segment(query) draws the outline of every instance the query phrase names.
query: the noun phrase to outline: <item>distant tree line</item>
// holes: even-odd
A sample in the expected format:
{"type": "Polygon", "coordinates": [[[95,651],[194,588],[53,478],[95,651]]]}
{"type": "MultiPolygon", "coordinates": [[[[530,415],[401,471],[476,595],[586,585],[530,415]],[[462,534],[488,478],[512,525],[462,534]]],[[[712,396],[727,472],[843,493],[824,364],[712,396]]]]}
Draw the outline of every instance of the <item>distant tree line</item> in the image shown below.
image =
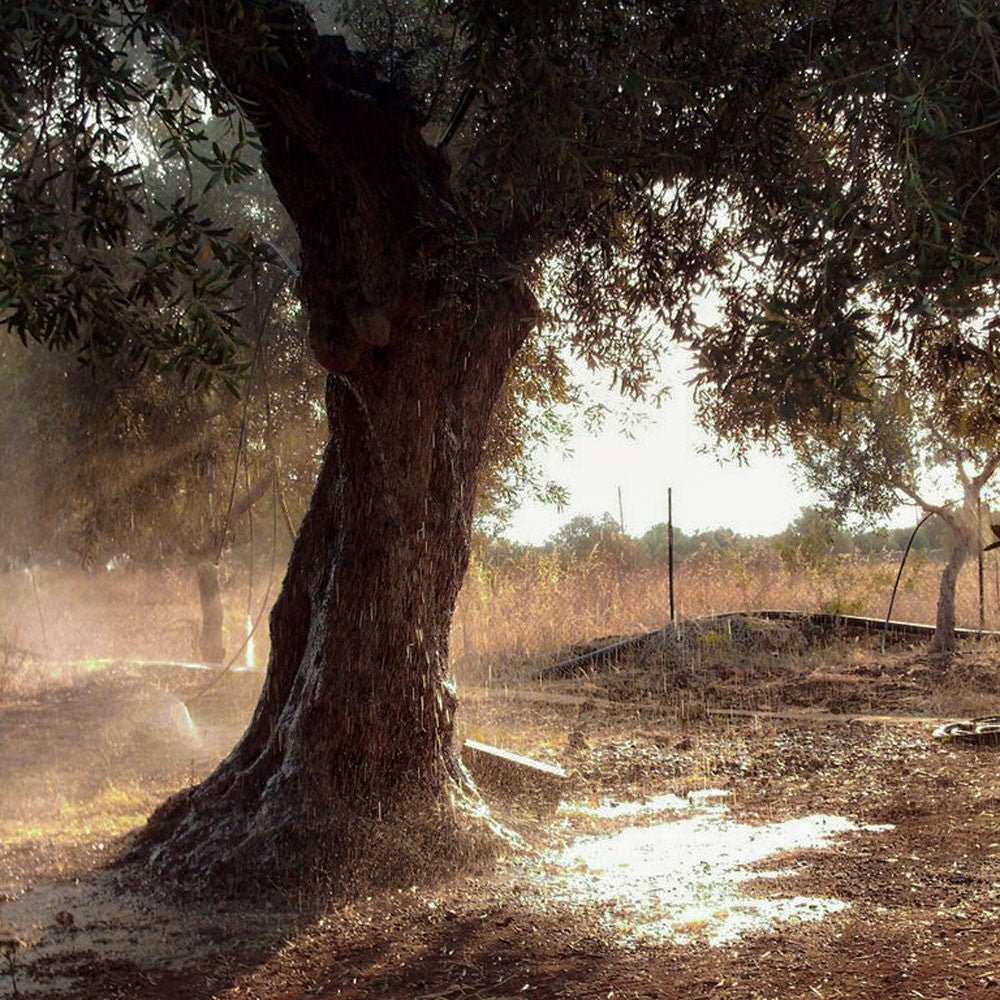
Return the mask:
{"type": "MultiPolygon", "coordinates": [[[[745,535],[724,527],[690,533],[674,526],[674,558],[679,561],[702,555],[747,556],[771,554],[790,567],[821,567],[830,560],[841,556],[899,559],[913,531],[913,526],[874,528],[853,531],[840,525],[832,513],[820,507],[807,507],[782,531],[773,535],[745,535]]],[[[483,564],[526,563],[545,556],[567,564],[591,560],[629,568],[665,564],[668,558],[668,529],[665,523],[655,524],[639,537],[623,532],[617,520],[609,512],[599,518],[578,514],[540,545],[520,543],[498,535],[478,535],[475,555],[483,564]]],[[[916,533],[911,552],[929,559],[942,559],[946,546],[947,525],[934,516],[916,533]]]]}

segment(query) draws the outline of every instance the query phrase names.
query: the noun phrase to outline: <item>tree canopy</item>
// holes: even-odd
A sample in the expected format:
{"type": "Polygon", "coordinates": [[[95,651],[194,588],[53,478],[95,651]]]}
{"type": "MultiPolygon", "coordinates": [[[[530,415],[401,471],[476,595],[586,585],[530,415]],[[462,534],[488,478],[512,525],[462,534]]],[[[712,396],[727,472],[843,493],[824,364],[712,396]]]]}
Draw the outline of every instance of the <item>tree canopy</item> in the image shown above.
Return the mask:
{"type": "MultiPolygon", "coordinates": [[[[703,408],[713,425],[736,439],[770,434],[794,423],[830,422],[841,401],[865,398],[872,380],[883,377],[886,354],[905,352],[925,384],[943,386],[969,364],[984,376],[995,376],[997,349],[997,280],[1000,263],[1000,157],[996,137],[1000,121],[999,16],[994,3],[920,0],[906,3],[872,3],[863,11],[842,5],[859,29],[822,51],[812,92],[785,107],[789,171],[765,174],[744,209],[728,218],[730,254],[717,279],[722,305],[720,322],[692,338],[702,357],[703,408]]],[[[979,389],[997,403],[994,377],[979,389]]]]}
{"type": "MultiPolygon", "coordinates": [[[[628,393],[651,389],[663,330],[689,339],[703,357],[703,403],[716,425],[733,435],[833,412],[839,399],[864,393],[875,347],[887,334],[910,346],[933,378],[994,349],[995,331],[988,316],[971,337],[968,319],[992,308],[997,270],[997,13],[987,0],[762,3],[751,0],[670,5],[619,4],[341,3],[320,18],[320,35],[305,5],[250,1],[231,11],[213,5],[61,2],[22,4],[0,15],[0,42],[6,55],[0,100],[3,159],[0,317],[17,335],[98,355],[125,351],[204,379],[237,377],[240,366],[232,287],[245,270],[274,255],[258,222],[206,211],[204,188],[243,181],[258,163],[254,123],[310,65],[403,117],[427,139],[437,175],[450,191],[438,223],[463,252],[423,259],[423,268],[529,276],[550,310],[508,387],[508,421],[491,448],[510,463],[513,443],[531,436],[551,403],[572,398],[566,351],[606,368],[628,393]],[[703,329],[695,307],[709,288],[722,298],[721,322],[703,329]],[[217,66],[198,33],[233,36],[217,66]],[[151,195],[150,178],[186,166],[172,190],[151,195]]],[[[345,313],[378,314],[398,296],[400,250],[369,246],[380,275],[355,273],[345,313]]],[[[509,494],[511,479],[497,475],[494,491],[509,494]]]]}

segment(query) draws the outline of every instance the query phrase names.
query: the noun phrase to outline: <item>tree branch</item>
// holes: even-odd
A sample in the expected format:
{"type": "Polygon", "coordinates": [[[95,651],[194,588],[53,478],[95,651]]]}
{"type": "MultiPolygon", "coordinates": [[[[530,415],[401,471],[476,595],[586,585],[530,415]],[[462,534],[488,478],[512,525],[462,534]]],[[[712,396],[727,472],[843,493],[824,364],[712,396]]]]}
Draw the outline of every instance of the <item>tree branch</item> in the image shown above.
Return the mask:
{"type": "Polygon", "coordinates": [[[935,514],[943,519],[950,525],[954,525],[956,521],[955,514],[948,506],[932,503],[919,494],[913,486],[902,481],[894,480],[892,486],[926,512],[935,514]]]}
{"type": "Polygon", "coordinates": [[[984,465],[979,473],[971,481],[971,485],[976,489],[977,493],[984,487],[1000,466],[1000,451],[992,455],[984,465]]]}
{"type": "Polygon", "coordinates": [[[475,94],[475,88],[470,84],[464,90],[446,129],[436,146],[437,150],[444,150],[448,145],[461,126],[472,104],[475,94]]]}
{"type": "Polygon", "coordinates": [[[298,231],[302,252],[300,286],[309,310],[310,344],[319,363],[330,372],[342,375],[354,369],[364,356],[391,343],[396,322],[421,310],[428,258],[440,258],[468,226],[455,204],[446,157],[423,138],[419,116],[405,92],[377,77],[364,55],[351,51],[341,36],[320,36],[304,4],[295,0],[260,0],[244,6],[246,17],[234,25],[227,15],[228,5],[202,0],[150,0],[166,29],[194,42],[256,128],[263,148],[262,163],[298,231]]]}
{"type": "Polygon", "coordinates": [[[218,559],[227,540],[228,536],[232,534],[231,526],[247,514],[264,495],[275,480],[275,471],[271,470],[263,475],[243,494],[235,501],[227,512],[224,523],[209,530],[201,540],[187,546],[189,555],[197,559],[218,559]]]}

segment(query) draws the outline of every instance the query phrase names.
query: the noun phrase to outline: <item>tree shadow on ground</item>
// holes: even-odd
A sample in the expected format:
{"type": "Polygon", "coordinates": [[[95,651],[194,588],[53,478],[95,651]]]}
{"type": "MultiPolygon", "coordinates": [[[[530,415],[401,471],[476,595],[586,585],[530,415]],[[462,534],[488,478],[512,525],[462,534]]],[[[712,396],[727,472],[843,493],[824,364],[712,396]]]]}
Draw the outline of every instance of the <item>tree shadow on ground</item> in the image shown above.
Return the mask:
{"type": "Polygon", "coordinates": [[[336,922],[318,924],[250,973],[248,978],[234,982],[231,992],[220,994],[228,1000],[248,994],[266,1000],[283,1000],[300,994],[328,998],[424,997],[457,1000],[461,998],[568,997],[607,996],[608,987],[595,994],[595,984],[606,983],[615,950],[594,937],[582,921],[562,915],[523,911],[513,904],[493,907],[489,912],[415,912],[388,931],[367,933],[346,941],[336,922]],[[295,981],[302,994],[287,988],[295,981]]]}
{"type": "Polygon", "coordinates": [[[250,996],[264,1000],[289,1000],[293,997],[441,997],[590,996],[591,983],[607,980],[602,972],[613,951],[592,934],[585,920],[519,908],[510,889],[485,876],[471,884],[465,877],[425,889],[388,892],[339,906],[309,920],[296,913],[204,904],[179,906],[152,895],[140,896],[110,884],[107,871],[83,881],[38,887],[21,898],[11,915],[22,920],[29,907],[36,917],[31,943],[17,955],[18,983],[21,993],[40,991],[47,997],[93,1000],[123,997],[153,1000],[227,1000],[250,996]]]}

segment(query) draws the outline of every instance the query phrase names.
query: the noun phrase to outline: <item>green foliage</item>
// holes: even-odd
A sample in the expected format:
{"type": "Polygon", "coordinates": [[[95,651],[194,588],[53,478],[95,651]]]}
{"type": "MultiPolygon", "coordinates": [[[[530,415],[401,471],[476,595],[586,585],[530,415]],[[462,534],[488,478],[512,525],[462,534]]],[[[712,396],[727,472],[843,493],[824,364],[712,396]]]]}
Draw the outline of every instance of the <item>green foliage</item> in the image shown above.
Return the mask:
{"type": "Polygon", "coordinates": [[[721,322],[691,337],[703,360],[701,407],[706,420],[727,437],[744,440],[834,421],[851,404],[868,398],[883,372],[887,341],[910,355],[925,385],[943,384],[972,363],[981,372],[996,373],[998,263],[1000,259],[1000,65],[997,51],[1000,10],[987,0],[879,0],[845,6],[829,43],[816,51],[812,87],[785,101],[784,165],[760,174],[758,186],[732,190],[726,238],[734,251],[715,277],[721,298],[721,322]]]}
{"type": "Polygon", "coordinates": [[[829,569],[835,559],[837,553],[853,551],[852,539],[838,524],[829,511],[816,507],[808,507],[803,509],[799,515],[774,541],[777,551],[785,565],[792,569],[802,567],[817,570],[829,569]]]}
{"type": "Polygon", "coordinates": [[[547,541],[545,548],[565,562],[574,562],[590,560],[613,565],[634,566],[639,560],[639,547],[636,541],[622,531],[619,525],[610,514],[606,513],[599,519],[584,515],[574,517],[547,541]]]}
{"type": "Polygon", "coordinates": [[[285,0],[155,3],[58,0],[4,6],[0,21],[0,321],[24,340],[176,371],[201,385],[218,376],[235,389],[247,370],[237,306],[242,278],[266,257],[249,226],[218,218],[207,200],[223,186],[243,182],[256,164],[257,130],[276,124],[309,79],[362,94],[383,113],[413,121],[444,158],[449,222],[438,235],[451,251],[405,264],[468,291],[484,280],[526,282],[545,303],[549,321],[518,357],[498,419],[484,492],[503,506],[523,487],[558,497],[530,463],[530,446],[564,429],[562,405],[583,404],[568,375],[568,354],[605,369],[626,395],[655,394],[658,356],[667,331],[695,345],[702,359],[701,406],[714,427],[738,439],[828,420],[871,393],[886,335],[911,350],[928,382],[970,365],[987,371],[995,352],[995,279],[1000,265],[998,12],[990,0],[692,0],[678,4],[384,0],[337,5],[333,36],[319,37],[309,6],[285,0]],[[709,289],[720,296],[721,321],[705,328],[695,309],[709,289]]]}
{"type": "Polygon", "coordinates": [[[123,354],[133,363],[174,370],[201,386],[219,376],[233,389],[244,372],[233,286],[257,262],[252,245],[203,210],[202,194],[221,180],[233,184],[252,172],[255,144],[229,98],[190,48],[162,32],[142,4],[59,0],[55,3],[7,4],[0,14],[0,322],[25,342],[33,340],[52,348],[72,348],[87,362],[123,354]],[[172,158],[181,166],[173,184],[153,190],[172,158]],[[201,166],[205,180],[194,186],[191,165],[201,166]]]}
{"type": "MultiPolygon", "coordinates": [[[[674,532],[674,550],[676,559],[698,554],[726,555],[750,553],[758,540],[739,535],[731,529],[719,528],[689,534],[675,527],[674,532]]],[[[639,540],[646,559],[654,563],[666,563],[668,559],[668,527],[664,522],[651,527],[639,540]]]]}
{"type": "Polygon", "coordinates": [[[947,522],[954,522],[963,506],[972,510],[989,485],[1000,458],[989,394],[980,390],[989,377],[976,365],[953,373],[947,384],[928,382],[913,359],[898,357],[889,360],[885,382],[873,384],[866,401],[844,405],[839,421],[833,428],[821,425],[789,435],[791,445],[809,486],[825,495],[837,520],[856,515],[871,521],[883,520],[904,502],[927,512],[934,512],[947,522]]]}
{"type": "Polygon", "coordinates": [[[38,344],[0,343],[0,391],[8,402],[0,414],[0,460],[6,472],[0,484],[0,556],[21,561],[40,554],[98,565],[121,555],[136,563],[154,564],[164,559],[216,559],[223,549],[248,536],[252,506],[256,511],[258,545],[286,532],[285,517],[300,517],[313,483],[325,425],[317,401],[322,377],[306,353],[300,310],[283,283],[249,289],[241,325],[250,342],[242,354],[248,373],[240,399],[218,386],[191,387],[174,371],[153,371],[121,355],[84,365],[67,352],[48,351],[38,344]]]}
{"type": "MultiPolygon", "coordinates": [[[[556,558],[563,564],[593,560],[626,568],[636,568],[649,565],[666,565],[668,558],[666,524],[656,524],[638,539],[623,533],[618,523],[608,512],[599,518],[581,514],[572,518],[540,546],[535,546],[514,542],[499,534],[476,534],[474,549],[477,559],[481,565],[497,566],[511,562],[518,564],[529,563],[540,558],[556,558]]],[[[767,543],[765,539],[740,535],[730,529],[720,528],[689,534],[675,527],[675,560],[705,556],[734,558],[757,552],[767,543]]]]}
{"type": "Polygon", "coordinates": [[[822,613],[833,615],[850,616],[863,615],[866,608],[865,599],[860,596],[851,597],[841,594],[837,594],[821,602],[818,610],[822,613]]]}
{"type": "Polygon", "coordinates": [[[518,362],[509,374],[497,407],[480,472],[478,517],[481,528],[495,532],[501,530],[510,513],[526,494],[557,504],[564,504],[567,498],[564,488],[544,478],[537,457],[539,447],[568,437],[571,432],[570,414],[584,405],[564,357],[540,336],[535,336],[519,351],[518,362]]]}

